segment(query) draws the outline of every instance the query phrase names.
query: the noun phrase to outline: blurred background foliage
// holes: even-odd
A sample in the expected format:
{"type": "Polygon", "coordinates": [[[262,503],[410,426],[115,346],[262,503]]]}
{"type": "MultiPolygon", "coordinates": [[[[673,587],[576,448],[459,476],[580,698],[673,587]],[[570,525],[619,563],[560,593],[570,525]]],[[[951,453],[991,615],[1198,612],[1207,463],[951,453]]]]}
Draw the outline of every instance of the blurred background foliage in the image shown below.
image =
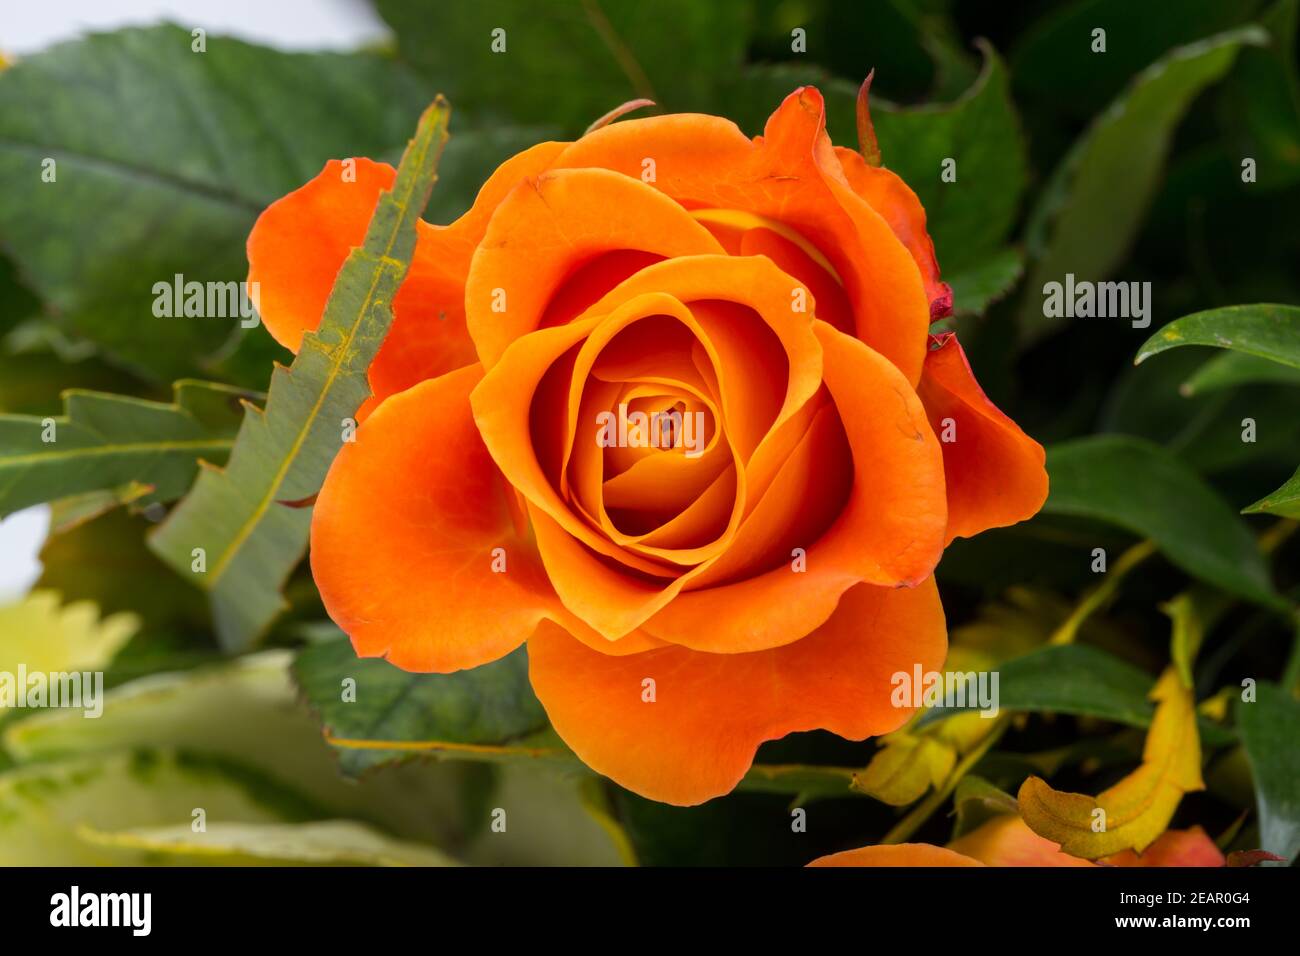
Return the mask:
{"type": "MultiPolygon", "coordinates": [[[[1166,323],[1193,312],[1241,304],[1300,303],[1300,88],[1297,83],[1297,0],[1019,0],[997,4],[960,0],[547,0],[376,0],[394,41],[354,54],[290,54],[215,35],[196,56],[187,25],[123,29],[55,46],[0,71],[0,413],[58,415],[65,389],[93,389],[170,404],[176,379],[203,378],[252,395],[266,391],[273,361],[290,359],[263,331],[216,319],[155,319],[154,281],[243,279],[245,239],[259,211],[337,157],[364,155],[396,162],[421,110],[439,90],[454,103],[452,132],[426,218],[452,220],[502,159],[540,139],[578,136],[595,117],[639,95],[664,110],[718,113],[756,135],[773,107],[799,84],[820,85],[836,143],[855,146],[854,94],[868,70],[882,157],[923,199],[945,277],[955,289],[955,328],[988,395],[1049,449],[1053,499],[1036,520],[953,544],[938,571],[953,636],[951,667],[1000,667],[1010,723],[993,730],[923,717],[901,735],[862,744],[806,733],[768,744],[738,793],[690,810],[651,804],[585,772],[548,730],[518,654],[469,674],[418,677],[354,658],[300,567],[285,591],[290,605],[261,650],[232,660],[217,648],[205,599],[150,552],[143,535],[165,510],[156,487],[49,488],[54,521],[36,594],[0,612],[0,667],[23,658],[31,671],[107,668],[113,701],[98,722],[65,712],[0,712],[0,863],[202,862],[801,864],[823,853],[900,837],[946,843],[969,804],[1043,774],[1058,788],[1097,794],[1140,759],[1150,683],[1171,657],[1171,598],[1182,594],[1203,640],[1180,654],[1198,693],[1208,789],[1184,799],[1173,825],[1201,825],[1227,849],[1262,847],[1292,860],[1300,848],[1300,670],[1294,602],[1300,591],[1294,503],[1259,516],[1237,514],[1287,481],[1300,461],[1300,344],[1290,363],[1196,347],[1133,363],[1140,346],[1166,323]],[[1152,283],[1152,324],[1044,318],[1041,286],[1064,275],[1152,283]],[[1246,678],[1260,683],[1269,718],[1240,724],[1227,701],[1246,678]],[[58,160],[57,186],[39,181],[42,158],[58,160]],[[792,830],[791,807],[808,809],[807,832],[792,830]],[[357,704],[338,700],[346,678],[358,681],[357,704]],[[207,835],[191,830],[193,808],[207,809],[207,835]],[[492,53],[489,35],[504,27],[508,52],[492,53]],[[508,811],[507,832],[492,832],[494,808],[508,811]],[[946,158],[957,159],[956,183],[939,178],[946,158]],[[1106,576],[1094,573],[1094,548],[1110,557],[1106,576]],[[1242,159],[1255,160],[1255,180],[1243,183],[1242,159]]],[[[18,483],[0,443],[0,490],[18,483]]],[[[203,419],[212,442],[229,438],[220,416],[203,419]]]]}

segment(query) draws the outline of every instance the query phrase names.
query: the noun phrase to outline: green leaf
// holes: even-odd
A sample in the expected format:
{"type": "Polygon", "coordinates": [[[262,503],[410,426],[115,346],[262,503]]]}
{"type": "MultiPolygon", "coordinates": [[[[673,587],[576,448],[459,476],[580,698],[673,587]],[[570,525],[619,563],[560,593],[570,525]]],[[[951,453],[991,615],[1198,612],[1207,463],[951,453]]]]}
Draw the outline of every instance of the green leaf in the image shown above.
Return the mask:
{"type": "Polygon", "coordinates": [[[943,277],[952,289],[954,313],[960,315],[968,314],[982,315],[989,306],[1009,293],[1024,273],[1024,255],[1018,248],[1008,247],[993,253],[977,263],[954,271],[944,270],[943,277]]]}
{"type": "MultiPolygon", "coordinates": [[[[1155,709],[1148,698],[1153,682],[1151,676],[1114,656],[1089,645],[1070,644],[1047,646],[999,665],[998,706],[1004,711],[1053,713],[1095,717],[1135,727],[1148,727],[1155,709]]],[[[1217,725],[1202,719],[1199,723],[1202,740],[1209,746],[1218,746],[1232,741],[1231,735],[1217,725]]],[[[916,722],[919,728],[954,715],[979,710],[978,706],[962,708],[931,708],[916,722]]]]}
{"type": "Polygon", "coordinates": [[[1030,217],[1027,247],[1032,261],[1021,318],[1022,334],[1028,341],[1042,336],[1062,320],[1044,316],[1040,291],[1047,282],[1062,282],[1069,273],[1078,281],[1104,281],[1125,258],[1157,186],[1176,127],[1198,94],[1226,73],[1243,44],[1265,44],[1268,35],[1256,27],[1246,27],[1180,47],[1143,71],[1127,91],[1096,119],[1054,172],[1030,217]]]}
{"type": "Polygon", "coordinates": [[[1073,3],[1045,5],[1049,11],[1032,23],[1020,37],[1010,63],[1018,94],[1057,115],[1084,120],[1094,115],[1121,92],[1124,82],[1174,46],[1185,44],[1249,21],[1264,4],[1262,0],[1179,0],[1176,13],[1158,3],[1135,3],[1130,0],[1079,0],[1073,3]],[[1105,29],[1107,44],[1105,53],[1093,52],[1093,29],[1105,29]]]}
{"type": "MultiPolygon", "coordinates": [[[[1048,646],[998,665],[998,704],[1002,710],[1059,713],[1097,717],[1137,727],[1149,725],[1153,707],[1147,699],[1153,681],[1149,675],[1109,654],[1087,645],[1070,644],[1048,646]]],[[[921,727],[959,712],[979,709],[971,708],[929,709],[917,723],[921,727]]]]}
{"type": "Polygon", "coordinates": [[[203,363],[240,331],[238,318],[157,318],[153,312],[153,284],[181,274],[188,281],[239,281],[246,276],[244,241],[261,209],[316,175],[328,158],[380,154],[402,145],[427,98],[411,71],[379,55],[281,53],[227,37],[207,36],[205,52],[193,52],[190,29],[169,25],[94,35],[24,58],[0,73],[0,177],[8,186],[0,197],[0,241],[46,309],[67,329],[92,340],[116,358],[158,381],[213,373],[203,363]],[[55,182],[42,182],[43,160],[55,160],[55,182]]]}
{"type": "Polygon", "coordinates": [[[389,741],[498,746],[516,742],[546,727],[546,716],[532,692],[528,677],[527,655],[522,648],[500,660],[469,670],[446,674],[421,674],[406,672],[381,659],[359,659],[348,640],[334,640],[303,648],[293,665],[293,675],[306,700],[319,715],[328,738],[336,747],[341,766],[350,773],[413,756],[414,750],[367,750],[350,742],[389,741]],[[355,701],[345,693],[347,680],[355,681],[355,701]]]}
{"type": "Polygon", "coordinates": [[[305,335],[293,365],[274,372],[265,412],[249,408],[225,469],[203,471],[194,487],[150,537],[151,548],[183,575],[190,575],[211,596],[218,639],[233,651],[255,644],[286,604],[279,590],[306,550],[311,509],[287,505],[314,497],[342,443],[344,424],[371,394],[366,373],[392,322],[391,304],[409,266],[416,239],[416,224],[429,199],[447,132],[448,108],[440,98],[423,116],[400,165],[392,191],[382,194],[362,246],[353,249],[340,269],[318,329],[305,335]]]}
{"type": "Polygon", "coordinates": [[[239,823],[219,822],[208,824],[203,832],[195,832],[189,824],[139,828],[107,832],[85,828],[78,833],[85,842],[104,849],[143,853],[183,865],[218,865],[233,866],[268,865],[432,866],[437,867],[456,865],[451,858],[431,847],[393,839],[368,826],[351,821],[335,820],[303,823],[239,823]]]}
{"type": "Polygon", "coordinates": [[[11,769],[0,774],[0,866],[76,866],[144,863],[141,851],[108,850],[81,839],[83,828],[100,831],[164,825],[191,825],[194,808],[203,808],[208,822],[266,823],[309,819],[316,808],[302,797],[283,789],[237,763],[171,750],[143,749],[11,769]]]}
{"type": "MultiPolygon", "coordinates": [[[[324,725],[325,739],[334,746],[342,769],[355,775],[374,767],[424,757],[485,761],[510,765],[518,761],[552,765],[565,770],[587,774],[586,768],[549,727],[544,712],[529,684],[526,651],[522,648],[497,661],[469,670],[444,675],[408,673],[380,659],[358,658],[347,640],[325,640],[302,649],[293,666],[295,682],[324,725]],[[344,700],[345,681],[355,681],[355,699],[344,700]]],[[[853,768],[787,764],[754,764],[740,786],[749,791],[820,796],[850,796],[853,768]]]]}
{"type": "Polygon", "coordinates": [[[1272,360],[1243,352],[1229,351],[1214,356],[1198,368],[1180,387],[1180,394],[1189,397],[1244,385],[1261,384],[1300,385],[1300,367],[1279,364],[1272,360]]]}
{"type": "Polygon", "coordinates": [[[1300,733],[1300,702],[1289,696],[1275,684],[1260,681],[1255,702],[1240,701],[1236,706],[1236,719],[1254,779],[1260,824],[1260,847],[1293,863],[1300,852],[1300,749],[1295,745],[1300,733]]]}
{"type": "Polygon", "coordinates": [[[1267,513],[1283,517],[1300,519],[1300,468],[1296,473],[1284,484],[1266,497],[1242,510],[1246,513],[1267,513]]]}
{"type": "Polygon", "coordinates": [[[1173,321],[1149,338],[1138,351],[1134,364],[1140,364],[1152,356],[1181,346],[1198,345],[1229,349],[1300,369],[1300,307],[1270,304],[1227,307],[1198,312],[1173,321]]]}
{"type": "Polygon", "coordinates": [[[173,403],[165,404],[124,396],[78,390],[64,392],[64,414],[57,418],[0,414],[0,516],[40,503],[95,490],[113,489],[132,482],[150,485],[154,491],[138,504],[176,499],[190,487],[199,468],[199,459],[222,462],[233,444],[241,401],[251,394],[225,385],[183,380],[175,385],[173,403]]]}
{"type": "Polygon", "coordinates": [[[1007,71],[993,47],[983,42],[984,66],[976,82],[958,99],[950,103],[911,108],[872,104],[871,115],[885,166],[898,174],[915,191],[926,212],[927,229],[934,240],[939,262],[946,275],[984,266],[991,257],[1001,257],[1000,268],[990,267],[1005,278],[1012,269],[1001,248],[1016,219],[1027,178],[1025,149],[1015,109],[1010,97],[1007,71]],[[942,180],[945,160],[955,160],[955,183],[942,180]]]}
{"type": "Polygon", "coordinates": [[[1274,591],[1265,562],[1249,530],[1210,486],[1163,448],[1146,441],[1124,436],[1098,435],[1049,447],[1047,463],[1051,489],[1043,511],[1052,514],[1080,516],[1114,524],[1155,542],[1168,559],[1188,573],[1233,594],[1268,607],[1286,609],[1286,602],[1274,591]]]}
{"type": "MultiPolygon", "coordinates": [[[[1204,349],[1174,349],[1157,360],[1116,370],[1118,380],[1111,390],[1097,431],[1128,434],[1158,442],[1199,474],[1214,475],[1267,466],[1270,473],[1285,475],[1294,464],[1300,443],[1300,417],[1292,413],[1296,394],[1291,386],[1272,384],[1244,384],[1239,389],[1187,394],[1181,386],[1216,358],[1239,356],[1265,362],[1247,354],[1204,349]],[[1241,441],[1244,418],[1255,420],[1255,442],[1241,441]]],[[[1288,366],[1268,362],[1279,371],[1295,371],[1288,366]]]]}
{"type": "Polygon", "coordinates": [[[662,0],[653,4],[583,0],[554,0],[543,10],[528,0],[483,0],[459,5],[452,16],[437,0],[378,0],[379,14],[393,27],[400,55],[420,70],[461,109],[508,116],[528,124],[556,124],[575,134],[613,107],[637,97],[649,97],[666,111],[700,111],[709,108],[716,83],[740,65],[749,35],[749,5],[738,0],[662,0]]]}

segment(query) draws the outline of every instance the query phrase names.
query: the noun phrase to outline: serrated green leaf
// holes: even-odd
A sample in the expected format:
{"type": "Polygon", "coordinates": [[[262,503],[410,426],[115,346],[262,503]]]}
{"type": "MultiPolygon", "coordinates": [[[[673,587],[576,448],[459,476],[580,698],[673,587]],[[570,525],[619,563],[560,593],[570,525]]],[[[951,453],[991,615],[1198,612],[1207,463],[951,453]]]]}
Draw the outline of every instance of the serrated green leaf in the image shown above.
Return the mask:
{"type": "Polygon", "coordinates": [[[0,415],[0,517],[29,506],[91,491],[117,488],[132,483],[152,485],[153,491],[136,503],[174,500],[192,485],[201,459],[222,462],[233,444],[241,401],[251,394],[225,385],[185,380],[176,383],[172,404],[75,389],[64,393],[64,414],[58,417],[0,415]]]}
{"type": "Polygon", "coordinates": [[[1122,436],[1098,435],[1048,447],[1047,464],[1051,485],[1045,513],[1085,517],[1112,523],[1153,541],[1168,559],[1188,573],[1230,593],[1268,607],[1284,609],[1287,603],[1274,591],[1265,562],[1250,531],[1224,500],[1196,474],[1163,448],[1143,440],[1122,436]]]}
{"type": "Polygon", "coordinates": [[[1257,805],[1260,819],[1260,847],[1293,863],[1300,852],[1300,749],[1295,745],[1300,733],[1300,703],[1274,684],[1262,681],[1256,688],[1255,702],[1239,701],[1236,706],[1236,719],[1254,779],[1257,805]]]}
{"type": "Polygon", "coordinates": [[[448,106],[440,99],[426,111],[404,155],[391,191],[382,194],[362,246],[353,249],[340,269],[318,329],[305,334],[292,366],[275,370],[265,411],[249,408],[225,469],[204,471],[195,486],[150,537],[150,546],[170,565],[210,594],[218,638],[226,649],[239,650],[256,643],[286,604],[280,590],[306,549],[311,509],[288,506],[314,497],[343,441],[343,426],[371,394],[366,372],[392,324],[392,301],[408,269],[415,244],[416,224],[429,199],[447,132],[448,106]]]}
{"type": "Polygon", "coordinates": [[[1022,337],[1031,341],[1051,331],[1062,319],[1045,316],[1040,291],[1047,282],[1062,282],[1069,273],[1078,281],[1104,281],[1125,258],[1157,186],[1176,127],[1197,95],[1227,72],[1242,45],[1263,45],[1268,35],[1258,27],[1243,27],[1177,48],[1138,75],[1131,86],[1098,117],[1056,169],[1031,215],[1027,232],[1031,265],[1021,317],[1022,337]]]}

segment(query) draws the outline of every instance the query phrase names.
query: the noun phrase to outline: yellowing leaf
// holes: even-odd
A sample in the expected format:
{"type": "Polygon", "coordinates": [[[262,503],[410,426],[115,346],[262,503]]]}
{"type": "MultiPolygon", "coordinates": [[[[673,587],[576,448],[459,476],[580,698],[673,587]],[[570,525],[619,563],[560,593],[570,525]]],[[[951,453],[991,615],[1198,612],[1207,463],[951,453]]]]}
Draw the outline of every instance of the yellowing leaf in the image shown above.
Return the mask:
{"type": "MultiPolygon", "coordinates": [[[[60,595],[53,591],[35,591],[21,602],[0,607],[0,673],[17,674],[21,668],[27,673],[61,673],[102,670],[139,627],[139,620],[134,614],[120,613],[101,619],[98,608],[93,602],[81,601],[60,606],[60,595]]],[[[0,698],[0,714],[6,709],[0,698]]]]}
{"type": "Polygon", "coordinates": [[[942,785],[955,764],[957,754],[953,748],[931,736],[916,736],[902,731],[882,738],[884,746],[874,756],[865,770],[853,777],[852,788],[893,806],[905,806],[921,798],[930,788],[942,785]]]}
{"type": "Polygon", "coordinates": [[[1201,773],[1201,755],[1193,692],[1182,683],[1176,668],[1171,667],[1158,679],[1151,696],[1158,705],[1146,740],[1141,767],[1096,797],[1056,791],[1039,777],[1029,777],[1019,790],[1018,801],[1023,819],[1037,834],[1059,843],[1066,853],[1086,859],[1096,859],[1129,849],[1141,852],[1165,831],[1184,793],[1205,789],[1201,773]]]}
{"type": "Polygon", "coordinates": [[[1194,687],[1193,666],[1204,637],[1203,619],[1197,604],[1197,599],[1193,591],[1184,591],[1160,606],[1161,611],[1171,619],[1173,627],[1171,650],[1172,658],[1178,673],[1185,687],[1194,687]]]}

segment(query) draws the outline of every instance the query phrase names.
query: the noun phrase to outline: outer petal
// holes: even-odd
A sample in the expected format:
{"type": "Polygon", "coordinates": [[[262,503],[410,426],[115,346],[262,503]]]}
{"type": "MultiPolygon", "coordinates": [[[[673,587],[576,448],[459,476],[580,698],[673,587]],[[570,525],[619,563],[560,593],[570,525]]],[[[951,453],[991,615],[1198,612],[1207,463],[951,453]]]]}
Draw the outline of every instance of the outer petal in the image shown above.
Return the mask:
{"type": "Polygon", "coordinates": [[[1186,830],[1169,830],[1162,834],[1140,855],[1130,849],[1100,861],[1110,865],[1128,867],[1171,867],[1188,866],[1219,867],[1225,865],[1225,856],[1201,827],[1196,826],[1186,830]]]}
{"type": "Polygon", "coordinates": [[[943,613],[933,578],[913,589],[857,587],[845,595],[836,614],[821,628],[791,646],[747,654],[717,655],[667,647],[632,656],[608,657],[590,649],[555,626],[543,623],[529,643],[531,681],[557,732],[588,766],[641,795],[663,802],[690,806],[730,791],[750,768],[758,744],[797,731],[822,728],[854,740],[898,728],[910,712],[890,705],[890,680],[895,672],[939,668],[947,648],[943,613]],[[645,679],[654,679],[654,702],[645,702],[645,679]]]}
{"type": "Polygon", "coordinates": [[[383,402],[358,430],[356,443],[343,445],[317,498],[312,525],[311,567],[328,613],[351,638],[359,656],[383,656],[406,670],[445,672],[472,667],[499,658],[526,640],[545,613],[560,614],[556,597],[540,567],[533,546],[519,533],[513,492],[506,486],[478,435],[467,396],[483,373],[476,365],[421,384],[383,402]],[[504,548],[506,572],[493,572],[494,548],[504,548]]]}
{"type": "Polygon", "coordinates": [[[930,317],[932,321],[950,314],[953,302],[951,288],[940,280],[940,271],[932,240],[927,232],[925,211],[916,195],[901,178],[887,168],[870,166],[858,152],[838,146],[835,151],[847,180],[854,191],[884,218],[900,241],[907,247],[921,272],[930,304],[930,317]]]}
{"type": "Polygon", "coordinates": [[[888,844],[863,847],[820,857],[807,864],[808,867],[981,867],[983,863],[952,850],[928,844],[888,844]]]}
{"type": "Polygon", "coordinates": [[[948,492],[948,543],[955,537],[969,537],[993,527],[1007,526],[1032,517],[1042,506],[1049,491],[1044,449],[990,402],[979,386],[954,334],[933,336],[918,391],[933,429],[942,439],[946,432],[956,440],[941,441],[948,492]]]}

